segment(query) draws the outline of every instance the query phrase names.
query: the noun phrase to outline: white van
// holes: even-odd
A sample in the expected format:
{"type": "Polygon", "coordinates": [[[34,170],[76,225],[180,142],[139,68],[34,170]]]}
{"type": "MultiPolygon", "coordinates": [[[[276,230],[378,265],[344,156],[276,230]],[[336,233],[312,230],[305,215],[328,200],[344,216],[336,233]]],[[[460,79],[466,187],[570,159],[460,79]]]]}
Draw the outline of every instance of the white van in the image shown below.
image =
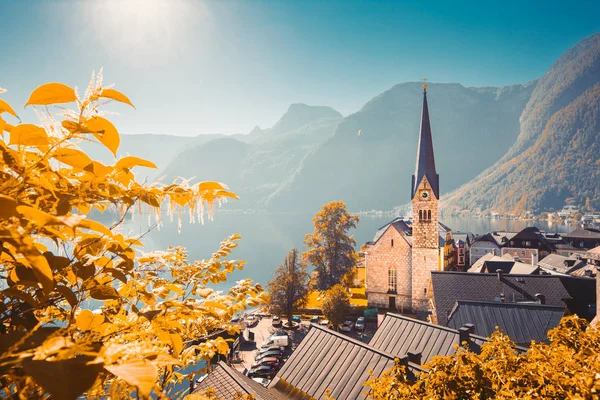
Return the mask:
{"type": "Polygon", "coordinates": [[[279,347],[287,347],[289,344],[289,336],[287,335],[270,335],[262,345],[261,348],[267,348],[276,346],[279,347]]]}

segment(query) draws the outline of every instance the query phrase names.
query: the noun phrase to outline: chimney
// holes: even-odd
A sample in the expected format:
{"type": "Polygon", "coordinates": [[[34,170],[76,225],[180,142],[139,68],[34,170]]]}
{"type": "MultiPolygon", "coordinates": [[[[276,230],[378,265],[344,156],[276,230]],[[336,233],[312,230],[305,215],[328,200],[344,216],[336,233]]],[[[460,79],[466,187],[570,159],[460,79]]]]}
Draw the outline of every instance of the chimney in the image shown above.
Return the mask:
{"type": "Polygon", "coordinates": [[[532,265],[534,266],[538,266],[538,257],[539,259],[537,252],[533,252],[532,257],[532,265]]]}
{"type": "Polygon", "coordinates": [[[499,281],[502,281],[503,272],[502,269],[498,269],[496,270],[497,276],[499,281]]]}
{"type": "Polygon", "coordinates": [[[418,351],[414,350],[416,351],[409,351],[407,354],[409,363],[410,362],[416,364],[421,365],[422,356],[422,352],[418,351]]]}
{"type": "Polygon", "coordinates": [[[474,334],[475,332],[475,325],[471,323],[467,323],[462,326],[466,328],[467,328],[470,334],[474,334]]]}
{"type": "Polygon", "coordinates": [[[462,327],[458,329],[459,334],[459,338],[460,344],[462,347],[462,343],[465,342],[469,342],[470,335],[469,328],[462,326],[464,327],[462,327]]]}
{"type": "Polygon", "coordinates": [[[535,296],[539,304],[546,304],[546,299],[544,295],[540,293],[536,293],[535,296]]]}

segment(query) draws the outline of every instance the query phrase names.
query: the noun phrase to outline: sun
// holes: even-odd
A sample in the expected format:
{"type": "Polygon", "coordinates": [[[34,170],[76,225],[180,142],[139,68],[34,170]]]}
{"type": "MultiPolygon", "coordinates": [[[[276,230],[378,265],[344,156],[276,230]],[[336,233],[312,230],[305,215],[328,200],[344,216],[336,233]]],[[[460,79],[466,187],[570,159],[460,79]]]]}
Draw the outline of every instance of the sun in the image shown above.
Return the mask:
{"type": "Polygon", "coordinates": [[[86,2],[86,13],[89,24],[98,41],[110,51],[118,51],[120,55],[137,58],[159,53],[166,54],[171,46],[181,40],[185,35],[185,31],[194,16],[198,14],[201,3],[178,0],[124,0],[120,1],[112,0],[86,2]]]}

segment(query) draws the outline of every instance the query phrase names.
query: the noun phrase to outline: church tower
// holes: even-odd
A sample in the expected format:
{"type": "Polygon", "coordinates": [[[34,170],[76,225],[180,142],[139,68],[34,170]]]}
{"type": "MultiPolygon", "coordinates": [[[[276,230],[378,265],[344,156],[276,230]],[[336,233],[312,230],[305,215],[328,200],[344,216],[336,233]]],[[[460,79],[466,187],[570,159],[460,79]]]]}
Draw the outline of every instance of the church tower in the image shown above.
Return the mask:
{"type": "Polygon", "coordinates": [[[422,113],[415,173],[412,177],[411,197],[413,214],[412,223],[412,272],[411,276],[412,290],[412,305],[413,311],[426,311],[428,307],[427,293],[430,279],[430,271],[439,269],[439,231],[438,214],[439,192],[439,176],[436,172],[433,145],[427,102],[426,84],[424,84],[422,113]]]}

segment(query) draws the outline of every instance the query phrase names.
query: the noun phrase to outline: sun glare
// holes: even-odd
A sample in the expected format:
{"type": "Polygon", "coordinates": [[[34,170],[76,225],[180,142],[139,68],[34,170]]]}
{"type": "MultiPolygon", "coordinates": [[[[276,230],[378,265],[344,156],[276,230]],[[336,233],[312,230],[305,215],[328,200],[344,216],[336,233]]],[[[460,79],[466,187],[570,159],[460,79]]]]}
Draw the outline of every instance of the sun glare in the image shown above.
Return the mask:
{"type": "Polygon", "coordinates": [[[111,49],[117,49],[121,55],[137,58],[150,54],[167,53],[171,47],[185,39],[184,26],[190,26],[190,21],[198,12],[199,3],[182,0],[126,0],[122,1],[106,0],[104,1],[86,2],[86,12],[90,26],[101,43],[111,49]]]}

